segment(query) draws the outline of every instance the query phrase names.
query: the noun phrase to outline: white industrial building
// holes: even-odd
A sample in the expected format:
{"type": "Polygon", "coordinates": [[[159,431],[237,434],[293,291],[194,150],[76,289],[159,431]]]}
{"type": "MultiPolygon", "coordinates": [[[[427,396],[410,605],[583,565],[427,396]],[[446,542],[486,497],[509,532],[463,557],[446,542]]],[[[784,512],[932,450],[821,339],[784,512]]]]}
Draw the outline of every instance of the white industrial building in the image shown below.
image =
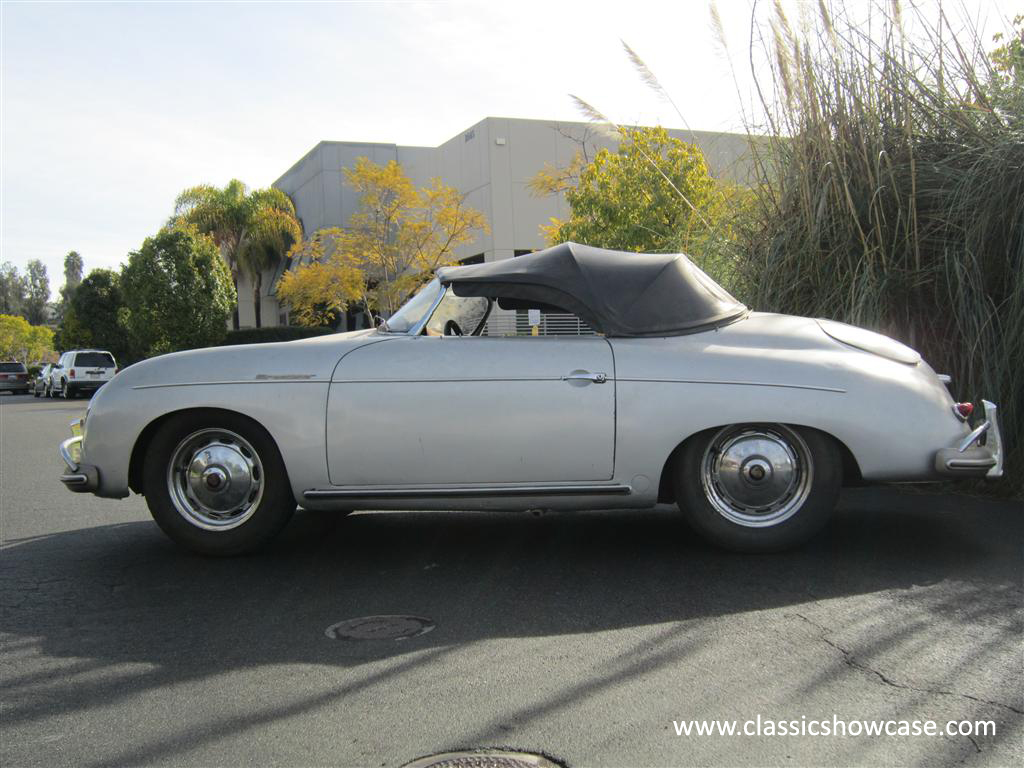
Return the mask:
{"type": "MultiPolygon", "coordinates": [[[[528,181],[547,164],[564,168],[581,149],[591,157],[601,146],[613,149],[617,146],[587,123],[488,117],[438,147],[415,147],[373,142],[321,141],[273,184],[292,198],[306,236],[322,228],[344,226],[359,204],[354,191],[346,184],[342,169],[353,167],[357,159],[364,156],[381,165],[395,159],[417,186],[426,186],[435,176],[465,194],[469,205],[486,214],[491,232],[459,248],[458,257],[469,262],[507,258],[546,246],[539,229],[553,218],[565,219],[569,213],[563,196],[537,197],[529,191],[528,181]]],[[[746,182],[749,167],[747,137],[741,135],[670,129],[669,134],[701,147],[713,176],[734,181],[746,182]]],[[[272,294],[281,272],[264,276],[261,319],[264,325],[286,324],[287,318],[272,294]]],[[[239,325],[245,328],[254,325],[253,288],[246,277],[239,280],[239,325]]]]}

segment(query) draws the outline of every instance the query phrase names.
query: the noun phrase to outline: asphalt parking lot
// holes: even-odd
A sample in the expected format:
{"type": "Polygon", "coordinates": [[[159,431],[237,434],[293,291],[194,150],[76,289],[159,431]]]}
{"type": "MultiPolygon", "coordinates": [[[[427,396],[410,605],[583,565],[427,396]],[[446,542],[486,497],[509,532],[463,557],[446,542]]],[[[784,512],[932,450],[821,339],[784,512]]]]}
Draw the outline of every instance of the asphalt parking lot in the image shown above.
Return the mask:
{"type": "Polygon", "coordinates": [[[1024,504],[877,489],[850,490],[828,532],[797,553],[742,557],[717,551],[691,536],[672,510],[578,514],[378,513],[346,517],[300,512],[274,547],[260,555],[228,560],[204,559],[178,550],[152,523],[141,497],[115,502],[69,493],[60,484],[56,445],[86,404],[0,395],[2,539],[0,594],[2,618],[0,761],[4,766],[196,765],[397,766],[422,755],[460,748],[501,746],[545,753],[569,766],[768,765],[1020,765],[1024,761],[1021,642],[1024,504]],[[867,737],[676,736],[673,720],[752,720],[781,719],[993,720],[995,736],[867,737]],[[331,640],[324,630],[344,619],[395,614],[424,617],[435,629],[405,640],[331,640]]]}

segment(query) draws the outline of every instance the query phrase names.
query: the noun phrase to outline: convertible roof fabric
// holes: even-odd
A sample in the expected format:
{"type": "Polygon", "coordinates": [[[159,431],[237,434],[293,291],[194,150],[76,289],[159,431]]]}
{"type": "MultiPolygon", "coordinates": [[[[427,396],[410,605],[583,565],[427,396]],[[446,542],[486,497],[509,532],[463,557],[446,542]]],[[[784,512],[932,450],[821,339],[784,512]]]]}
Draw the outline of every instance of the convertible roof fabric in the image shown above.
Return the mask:
{"type": "Polygon", "coordinates": [[[528,305],[532,303],[557,307],[575,313],[599,332],[615,337],[679,335],[716,327],[744,316],[748,309],[730,295],[682,254],[647,254],[606,250],[568,242],[547,249],[518,257],[468,266],[441,268],[437,274],[442,284],[451,285],[455,295],[513,299],[528,305]]]}

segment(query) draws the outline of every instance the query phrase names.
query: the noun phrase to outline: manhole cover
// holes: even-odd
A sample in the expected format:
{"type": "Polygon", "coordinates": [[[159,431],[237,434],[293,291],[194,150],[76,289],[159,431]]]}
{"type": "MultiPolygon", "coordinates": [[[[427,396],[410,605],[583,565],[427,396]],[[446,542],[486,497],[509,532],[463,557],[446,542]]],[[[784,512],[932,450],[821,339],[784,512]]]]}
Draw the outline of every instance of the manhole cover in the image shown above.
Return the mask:
{"type": "Polygon", "coordinates": [[[425,634],[435,628],[435,624],[426,618],[404,615],[379,615],[345,620],[332,625],[325,630],[326,636],[331,639],[356,641],[379,640],[403,640],[425,634]]]}
{"type": "Polygon", "coordinates": [[[452,752],[423,757],[406,764],[403,768],[562,768],[558,764],[540,755],[518,752],[482,750],[476,751],[452,752]]]}

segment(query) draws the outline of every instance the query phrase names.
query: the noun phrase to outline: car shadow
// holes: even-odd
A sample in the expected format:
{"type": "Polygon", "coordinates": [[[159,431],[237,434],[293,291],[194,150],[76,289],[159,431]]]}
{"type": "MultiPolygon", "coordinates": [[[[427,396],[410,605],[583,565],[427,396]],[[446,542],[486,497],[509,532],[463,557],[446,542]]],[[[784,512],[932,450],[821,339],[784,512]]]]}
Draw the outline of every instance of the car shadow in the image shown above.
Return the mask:
{"type": "Polygon", "coordinates": [[[150,521],[90,528],[6,542],[0,563],[7,653],[30,647],[47,656],[74,659],[51,672],[6,676],[5,721],[11,725],[45,716],[55,698],[69,711],[159,687],[267,664],[304,663],[352,666],[412,651],[434,653],[487,638],[568,635],[726,615],[884,590],[901,590],[953,578],[972,621],[1015,608],[1021,574],[1019,547],[1024,527],[1021,504],[869,489],[847,492],[832,526],[802,549],[778,555],[735,555],[712,548],[690,533],[674,509],[578,513],[378,513],[343,516],[300,511],[275,545],[259,555],[222,560],[197,557],[174,547],[150,521]],[[408,641],[345,642],[326,638],[324,628],[343,619],[380,614],[414,614],[436,622],[436,630],[408,641]],[[88,672],[113,666],[140,664],[149,671],[132,673],[129,686],[117,675],[90,677],[88,672]],[[48,686],[45,698],[17,695],[41,684],[48,686]]]}

